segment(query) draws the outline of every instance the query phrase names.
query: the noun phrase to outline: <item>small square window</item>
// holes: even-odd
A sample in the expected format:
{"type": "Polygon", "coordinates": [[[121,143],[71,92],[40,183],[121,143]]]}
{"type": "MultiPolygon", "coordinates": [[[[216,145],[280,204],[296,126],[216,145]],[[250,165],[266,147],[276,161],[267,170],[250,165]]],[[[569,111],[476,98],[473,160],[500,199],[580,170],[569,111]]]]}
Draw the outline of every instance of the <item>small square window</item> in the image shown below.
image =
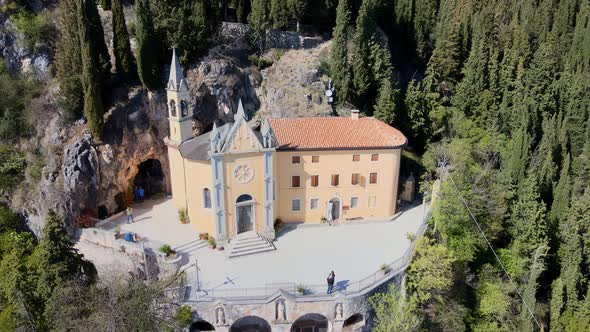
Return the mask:
{"type": "Polygon", "coordinates": [[[312,210],[316,210],[318,208],[319,204],[319,199],[315,198],[312,198],[310,201],[310,209],[312,210]]]}
{"type": "Polygon", "coordinates": [[[319,156],[312,156],[312,163],[319,163],[319,156]]]}
{"type": "Polygon", "coordinates": [[[376,184],[377,182],[377,173],[370,173],[370,179],[369,183],[372,184],[376,184]]]}
{"type": "Polygon", "coordinates": [[[378,161],[379,159],[379,154],[372,154],[371,157],[371,161],[378,161]]]}
{"type": "Polygon", "coordinates": [[[354,155],[353,156],[353,162],[357,162],[360,161],[360,155],[356,154],[354,155]]]}
{"type": "Polygon", "coordinates": [[[312,175],[311,178],[311,186],[314,187],[318,187],[319,183],[319,175],[312,175]]]}
{"type": "Polygon", "coordinates": [[[376,196],[369,196],[368,199],[368,207],[371,208],[375,208],[376,206],[376,196]]]}
{"type": "Polygon", "coordinates": [[[331,185],[334,186],[338,186],[339,184],[339,174],[333,174],[331,177],[331,185]]]}
{"type": "Polygon", "coordinates": [[[294,188],[299,188],[300,186],[300,176],[292,176],[292,180],[291,187],[294,188]]]}
{"type": "Polygon", "coordinates": [[[292,156],[292,163],[295,164],[299,164],[300,162],[300,158],[301,160],[300,156],[292,156]]]}
{"type": "Polygon", "coordinates": [[[357,197],[351,197],[350,208],[357,208],[358,206],[359,198],[357,197]]]}
{"type": "Polygon", "coordinates": [[[300,201],[299,199],[296,199],[292,200],[292,211],[300,211],[301,207],[300,205],[300,201]]]}
{"type": "Polygon", "coordinates": [[[358,173],[354,173],[352,174],[351,183],[353,185],[358,185],[359,183],[359,175],[358,173]]]}

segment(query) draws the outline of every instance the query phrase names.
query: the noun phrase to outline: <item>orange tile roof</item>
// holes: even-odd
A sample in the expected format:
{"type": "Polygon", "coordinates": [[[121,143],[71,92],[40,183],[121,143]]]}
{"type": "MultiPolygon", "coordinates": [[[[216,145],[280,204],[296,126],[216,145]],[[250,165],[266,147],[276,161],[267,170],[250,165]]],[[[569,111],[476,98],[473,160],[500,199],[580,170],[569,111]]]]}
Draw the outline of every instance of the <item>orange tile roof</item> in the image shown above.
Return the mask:
{"type": "Polygon", "coordinates": [[[279,144],[279,150],[307,150],[340,149],[378,149],[399,148],[407,144],[407,138],[398,130],[372,117],[363,117],[355,120],[349,117],[317,117],[313,118],[282,118],[268,119],[279,144]]]}

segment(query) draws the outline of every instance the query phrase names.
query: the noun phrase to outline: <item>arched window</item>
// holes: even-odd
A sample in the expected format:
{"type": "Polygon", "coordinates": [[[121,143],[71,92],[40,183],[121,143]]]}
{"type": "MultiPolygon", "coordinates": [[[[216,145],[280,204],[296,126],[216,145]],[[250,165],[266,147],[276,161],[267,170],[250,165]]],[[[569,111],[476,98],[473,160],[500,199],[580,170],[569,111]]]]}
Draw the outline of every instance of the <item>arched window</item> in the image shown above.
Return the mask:
{"type": "Polygon", "coordinates": [[[177,116],[176,109],[176,105],[174,100],[171,100],[170,103],[169,107],[170,109],[170,113],[172,117],[176,117],[177,116]]]}
{"type": "Polygon", "coordinates": [[[182,117],[186,117],[188,115],[188,111],[187,102],[185,100],[181,100],[180,104],[181,114],[182,117]]]}
{"type": "Polygon", "coordinates": [[[209,189],[208,188],[204,188],[203,191],[203,207],[206,208],[211,208],[211,193],[209,189]]]}
{"type": "Polygon", "coordinates": [[[252,200],[252,196],[248,194],[242,194],[237,198],[236,203],[238,203],[250,201],[252,200]]]}

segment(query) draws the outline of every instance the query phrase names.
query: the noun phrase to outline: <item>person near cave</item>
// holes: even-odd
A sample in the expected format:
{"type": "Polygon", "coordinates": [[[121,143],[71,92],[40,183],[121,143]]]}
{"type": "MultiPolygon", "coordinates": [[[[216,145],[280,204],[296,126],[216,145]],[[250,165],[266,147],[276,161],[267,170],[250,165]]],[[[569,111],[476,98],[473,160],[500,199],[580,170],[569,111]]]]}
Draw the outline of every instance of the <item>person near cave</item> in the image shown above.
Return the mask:
{"type": "Polygon", "coordinates": [[[133,211],[133,210],[129,205],[126,210],[127,220],[127,224],[133,223],[134,222],[133,211]]]}
{"type": "Polygon", "coordinates": [[[141,203],[143,203],[145,196],[145,190],[140,186],[138,190],[138,195],[140,204],[141,203]]]}

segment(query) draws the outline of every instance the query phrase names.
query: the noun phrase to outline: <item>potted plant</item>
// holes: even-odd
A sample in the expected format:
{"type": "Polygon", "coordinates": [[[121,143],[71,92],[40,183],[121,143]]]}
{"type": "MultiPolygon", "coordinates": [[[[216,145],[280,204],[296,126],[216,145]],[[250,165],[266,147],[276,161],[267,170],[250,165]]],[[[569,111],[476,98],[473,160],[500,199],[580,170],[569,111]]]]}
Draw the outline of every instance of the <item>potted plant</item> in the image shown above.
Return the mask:
{"type": "Polygon", "coordinates": [[[181,208],[179,209],[178,210],[178,215],[179,219],[182,224],[187,224],[189,221],[187,211],[185,208],[181,208]]]}
{"type": "Polygon", "coordinates": [[[384,275],[390,274],[388,273],[391,272],[391,267],[385,263],[381,265],[380,269],[383,271],[384,275]]]}
{"type": "Polygon", "coordinates": [[[221,251],[225,249],[224,248],[223,246],[217,246],[217,250],[221,251]]]}
{"type": "Polygon", "coordinates": [[[413,242],[416,238],[416,234],[411,232],[409,232],[405,234],[407,239],[411,242],[413,242]]]}
{"type": "Polygon", "coordinates": [[[214,238],[215,237],[209,236],[208,238],[208,242],[209,246],[211,249],[215,249],[216,247],[216,242],[214,238]]]}
{"type": "Polygon", "coordinates": [[[170,245],[166,244],[164,245],[162,245],[159,249],[159,251],[165,255],[167,257],[169,257],[175,255],[176,253],[171,247],[170,245]]]}
{"type": "Polygon", "coordinates": [[[327,218],[322,216],[321,218],[321,222],[324,223],[328,222],[327,221],[327,218]]]}
{"type": "Polygon", "coordinates": [[[301,284],[297,285],[296,284],[296,289],[297,293],[299,293],[301,295],[305,295],[306,291],[306,286],[301,284]]]}
{"type": "Polygon", "coordinates": [[[208,233],[199,233],[199,238],[200,240],[204,240],[207,241],[209,237],[208,233]]]}

